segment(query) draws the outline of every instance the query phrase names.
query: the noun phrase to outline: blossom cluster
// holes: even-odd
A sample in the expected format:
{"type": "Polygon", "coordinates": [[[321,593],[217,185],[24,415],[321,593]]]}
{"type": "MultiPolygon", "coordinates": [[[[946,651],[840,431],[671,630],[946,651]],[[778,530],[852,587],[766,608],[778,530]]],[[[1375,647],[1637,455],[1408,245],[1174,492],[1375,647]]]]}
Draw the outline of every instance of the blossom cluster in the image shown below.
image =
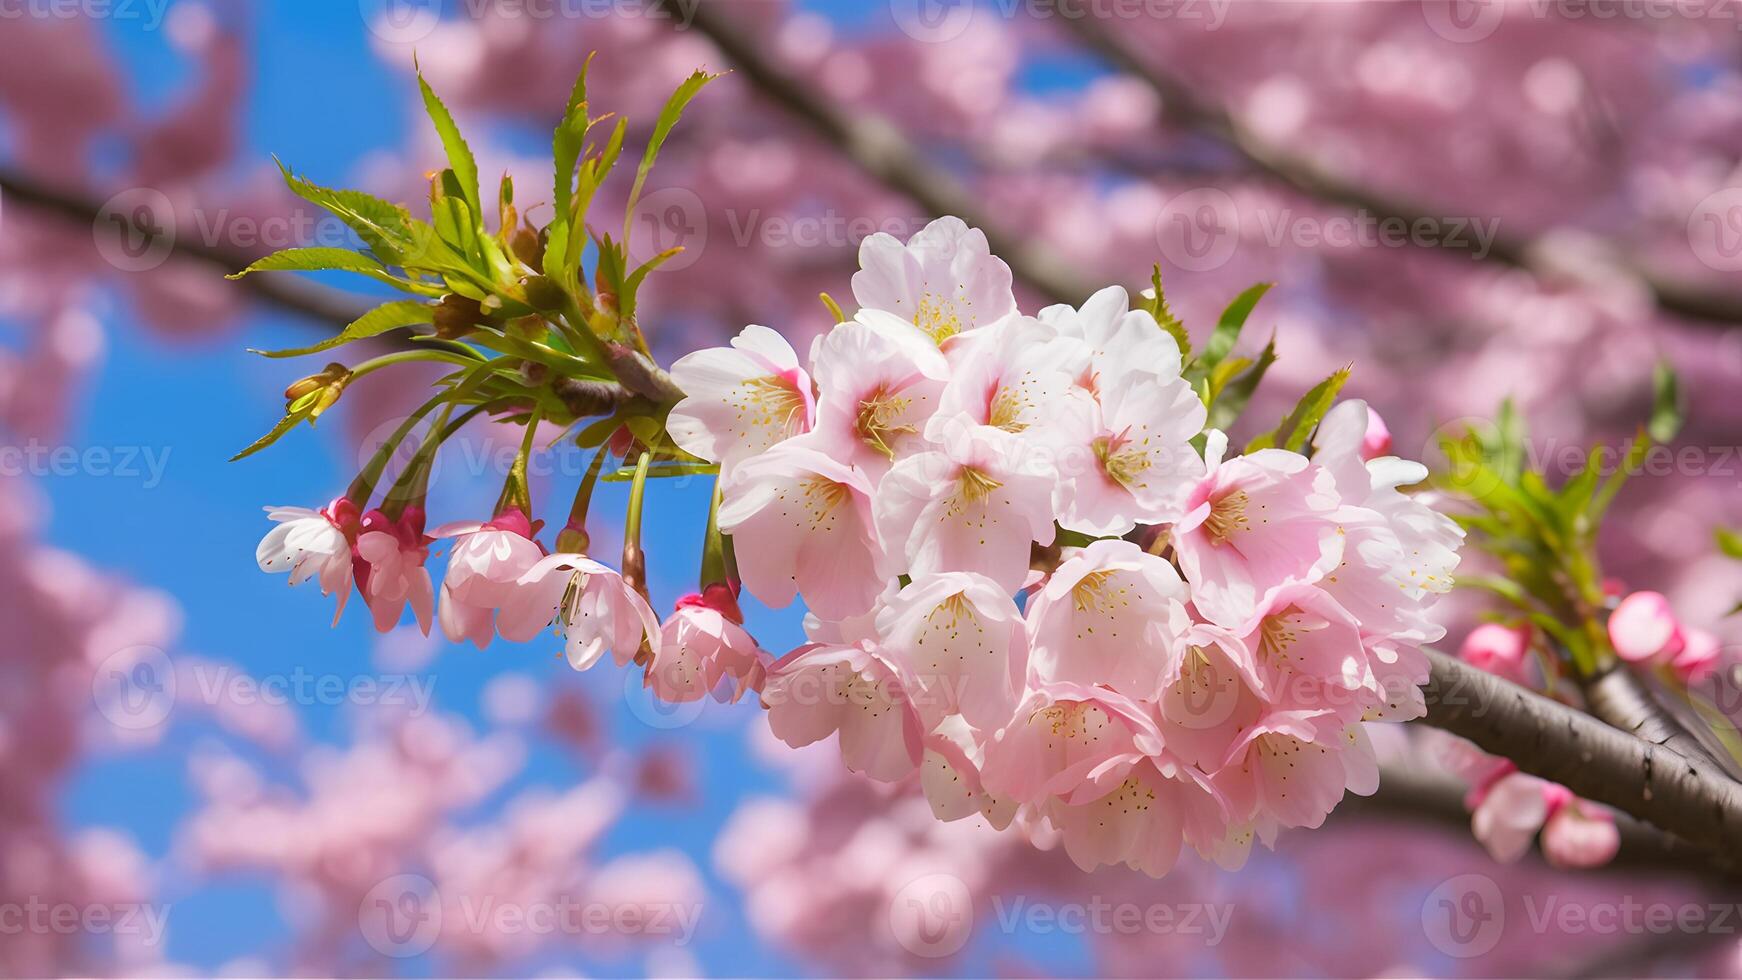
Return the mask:
{"type": "Polygon", "coordinates": [[[1187,377],[1177,336],[1115,285],[1075,307],[1018,310],[1008,269],[979,232],[946,217],[902,243],[885,234],[866,238],[852,289],[860,311],[818,338],[803,360],[776,331],[751,325],[727,347],[694,352],[675,363],[672,377],[688,396],[671,410],[667,432],[683,450],[720,466],[719,528],[731,536],[744,589],[772,607],[805,600],[809,642],[767,665],[761,694],[774,735],[796,747],[836,734],[846,766],[878,780],[898,780],[917,770],[936,814],[947,821],[975,814],[1061,844],[1082,869],[1120,863],[1160,876],[1185,844],[1229,866],[1242,862],[1254,839],[1270,843],[1279,827],[1317,827],[1347,790],[1372,792],[1378,772],[1361,724],[1419,717],[1427,664],[1418,647],[1443,635],[1426,610],[1450,585],[1461,534],[1455,523],[1398,489],[1424,479],[1425,468],[1384,454],[1389,437],[1365,404],[1350,400],[1327,412],[1307,453],[1272,447],[1231,454],[1225,433],[1206,428],[1206,400],[1187,377]]]}

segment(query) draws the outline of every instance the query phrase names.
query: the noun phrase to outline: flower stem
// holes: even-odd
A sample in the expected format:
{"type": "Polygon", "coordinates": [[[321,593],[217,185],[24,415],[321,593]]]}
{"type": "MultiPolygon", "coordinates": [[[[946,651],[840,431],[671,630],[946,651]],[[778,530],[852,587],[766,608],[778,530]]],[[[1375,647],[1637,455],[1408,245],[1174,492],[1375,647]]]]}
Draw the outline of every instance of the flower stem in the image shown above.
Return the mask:
{"type": "Polygon", "coordinates": [[[387,464],[398,447],[423,417],[447,400],[449,392],[442,392],[431,398],[409,415],[393,433],[383,442],[374,455],[358,474],[344,495],[361,508],[365,508],[387,464]]]}
{"type": "Polygon", "coordinates": [[[528,463],[538,425],[542,419],[543,405],[535,401],[526,419],[524,437],[497,504],[495,512],[498,516],[511,507],[516,507],[529,517],[531,513],[530,491],[527,480],[528,463]]]}
{"type": "Polygon", "coordinates": [[[587,518],[592,497],[604,463],[609,454],[608,450],[602,447],[595,454],[576,492],[565,528],[559,533],[558,551],[585,554],[590,544],[590,538],[586,530],[587,518]]]}
{"type": "Polygon", "coordinates": [[[726,584],[730,581],[727,551],[728,545],[718,526],[718,510],[722,497],[722,482],[716,480],[710,503],[704,541],[698,591],[705,591],[709,585],[726,584]]]}
{"type": "Polygon", "coordinates": [[[625,521],[622,572],[624,580],[646,598],[645,559],[641,544],[641,526],[647,477],[652,457],[650,453],[644,452],[639,456],[631,485],[629,501],[625,521]]]}

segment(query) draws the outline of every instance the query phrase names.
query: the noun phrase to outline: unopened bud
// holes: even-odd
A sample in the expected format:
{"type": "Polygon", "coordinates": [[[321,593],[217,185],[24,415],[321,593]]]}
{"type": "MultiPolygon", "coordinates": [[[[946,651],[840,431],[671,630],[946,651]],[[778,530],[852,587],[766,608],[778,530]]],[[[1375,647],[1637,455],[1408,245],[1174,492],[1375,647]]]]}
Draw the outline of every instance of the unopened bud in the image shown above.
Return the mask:
{"type": "Polygon", "coordinates": [[[590,538],[584,529],[571,525],[566,525],[556,538],[556,549],[557,553],[574,554],[586,554],[590,544],[590,538]]]}
{"type": "Polygon", "coordinates": [[[433,322],[436,335],[444,339],[460,339],[470,334],[484,318],[482,310],[477,301],[457,294],[445,295],[434,311],[433,322]]]}
{"type": "Polygon", "coordinates": [[[543,275],[532,275],[522,280],[522,285],[528,304],[537,310],[544,311],[561,310],[567,303],[568,298],[562,287],[554,281],[543,275]]]}
{"type": "Polygon", "coordinates": [[[298,379],[286,388],[284,394],[289,412],[307,411],[310,418],[317,418],[339,400],[352,375],[346,366],[337,362],[331,362],[321,372],[298,379]]]}
{"type": "Polygon", "coordinates": [[[543,248],[539,234],[524,224],[515,228],[510,235],[509,244],[514,254],[520,261],[533,268],[540,268],[543,264],[543,248]]]}

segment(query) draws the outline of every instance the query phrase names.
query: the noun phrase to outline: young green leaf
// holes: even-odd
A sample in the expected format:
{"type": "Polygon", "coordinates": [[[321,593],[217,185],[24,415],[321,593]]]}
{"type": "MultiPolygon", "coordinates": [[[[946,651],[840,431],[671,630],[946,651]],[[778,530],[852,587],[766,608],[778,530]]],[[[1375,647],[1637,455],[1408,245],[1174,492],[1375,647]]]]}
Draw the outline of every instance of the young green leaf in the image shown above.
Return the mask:
{"type": "Polygon", "coordinates": [[[300,197],[331,212],[355,232],[364,243],[386,264],[404,266],[407,252],[413,247],[408,214],[402,207],[359,191],[326,188],[296,175],[280,161],[275,159],[288,188],[300,197]]]}
{"type": "Polygon", "coordinates": [[[1742,560],[1742,533],[1727,528],[1719,527],[1714,530],[1715,541],[1721,553],[1732,559],[1742,560]]]}
{"type": "Polygon", "coordinates": [[[1159,327],[1173,336],[1180,350],[1182,363],[1189,363],[1193,353],[1191,341],[1183,324],[1172,312],[1167,305],[1161,277],[1161,268],[1158,262],[1152,269],[1152,296],[1148,297],[1144,305],[1159,327]]]}
{"type": "Polygon", "coordinates": [[[1661,444],[1673,441],[1685,420],[1679,379],[1673,368],[1666,362],[1659,362],[1654,369],[1654,405],[1648,428],[1651,437],[1661,444]]]}
{"type": "Polygon", "coordinates": [[[1197,364],[1205,371],[1212,369],[1226,357],[1234,348],[1245,323],[1256,304],[1274,284],[1268,283],[1259,283],[1242,292],[1223,311],[1214,330],[1199,354],[1197,364]]]}
{"type": "Polygon", "coordinates": [[[1308,392],[1297,404],[1275,431],[1275,437],[1281,447],[1289,451],[1298,452],[1304,447],[1319,423],[1329,411],[1350,374],[1352,367],[1344,367],[1331,375],[1308,392]]]}
{"type": "MultiPolygon", "coordinates": [[[[1274,334],[1253,364],[1231,381],[1224,381],[1220,390],[1213,390],[1207,427],[1226,430],[1238,420],[1267,371],[1277,360],[1274,334]]],[[[1214,383],[1214,374],[1232,361],[1223,361],[1211,375],[1214,383]]]]}
{"type": "Polygon", "coordinates": [[[386,303],[367,312],[347,326],[342,332],[309,347],[275,351],[249,350],[270,358],[296,357],[328,350],[351,342],[376,336],[399,327],[433,322],[435,307],[422,301],[402,300],[386,303]]]}
{"type": "Polygon", "coordinates": [[[271,445],[299,423],[310,417],[312,411],[307,406],[287,413],[270,431],[230,458],[229,462],[234,462],[254,454],[271,445]]]}
{"type": "Polygon", "coordinates": [[[557,221],[566,221],[574,184],[575,169],[583,151],[586,134],[591,125],[588,118],[587,78],[595,52],[588,55],[576,79],[553,137],[553,152],[555,164],[555,181],[553,203],[557,221]]]}
{"type": "Polygon", "coordinates": [[[635,208],[646,179],[653,166],[664,143],[689,103],[705,85],[722,76],[697,70],[682,82],[661,111],[640,163],[627,200],[623,239],[628,242],[635,208]]]}
{"type": "Polygon", "coordinates": [[[426,110],[440,138],[463,197],[475,217],[483,214],[477,165],[474,156],[464,140],[451,114],[419,71],[418,80],[426,110]]]}

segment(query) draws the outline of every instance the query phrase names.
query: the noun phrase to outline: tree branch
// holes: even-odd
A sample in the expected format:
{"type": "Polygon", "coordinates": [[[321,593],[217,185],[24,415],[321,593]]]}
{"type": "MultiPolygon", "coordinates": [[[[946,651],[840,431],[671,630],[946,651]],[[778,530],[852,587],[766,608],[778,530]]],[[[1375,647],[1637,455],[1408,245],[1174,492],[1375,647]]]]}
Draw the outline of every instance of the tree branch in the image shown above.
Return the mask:
{"type": "Polygon", "coordinates": [[[1742,786],[1707,761],[1686,756],[1608,725],[1602,721],[1430,649],[1431,677],[1424,689],[1428,709],[1424,722],[1465,738],[1489,753],[1510,759],[1523,771],[1563,785],[1582,797],[1605,804],[1648,823],[1701,850],[1713,866],[1735,874],[1740,869],[1734,846],[1742,839],[1742,786]]]}
{"type": "MultiPolygon", "coordinates": [[[[1093,292],[1093,287],[1036,240],[1010,234],[982,210],[951,174],[927,161],[897,128],[881,118],[852,116],[818,94],[816,87],[792,79],[762,55],[760,48],[740,34],[716,8],[695,4],[691,25],[709,39],[762,94],[835,146],[869,176],[909,198],[933,216],[954,215],[984,232],[993,252],[1007,261],[1016,277],[1052,301],[1079,304],[1093,292]]],[[[671,10],[677,0],[653,0],[655,5],[671,10]]]]}
{"type": "MultiPolygon", "coordinates": [[[[1268,144],[1241,126],[1225,108],[1197,96],[1189,88],[1136,54],[1094,16],[1059,17],[1086,47],[1119,70],[1144,82],[1160,98],[1164,113],[1180,126],[1206,132],[1226,143],[1251,166],[1303,194],[1384,219],[1395,219],[1411,226],[1420,219],[1434,220],[1434,216],[1415,204],[1360,187],[1307,158],[1268,144]]],[[[1605,256],[1606,268],[1619,270],[1645,284],[1659,309],[1689,320],[1728,325],[1742,322],[1742,294],[1670,279],[1617,256],[1605,256]]],[[[1496,236],[1487,247],[1460,236],[1436,236],[1435,246],[1485,261],[1493,261],[1528,271],[1544,279],[1564,278],[1574,272],[1572,263],[1559,255],[1545,237],[1527,241],[1496,236]]]]}

